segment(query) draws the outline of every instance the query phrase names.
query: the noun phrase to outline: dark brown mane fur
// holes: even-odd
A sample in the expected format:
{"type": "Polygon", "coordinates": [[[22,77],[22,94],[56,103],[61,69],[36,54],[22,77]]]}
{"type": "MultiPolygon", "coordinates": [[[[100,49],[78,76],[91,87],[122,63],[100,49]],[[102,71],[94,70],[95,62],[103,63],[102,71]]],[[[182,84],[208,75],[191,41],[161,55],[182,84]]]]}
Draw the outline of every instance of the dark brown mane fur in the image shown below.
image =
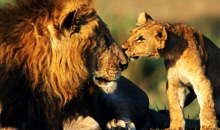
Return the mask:
{"type": "MultiPolygon", "coordinates": [[[[89,51],[92,50],[92,41],[85,41],[87,45],[79,44],[79,39],[75,38],[74,44],[70,44],[60,43],[64,36],[65,31],[62,27],[62,24],[68,14],[75,10],[79,14],[82,16],[86,14],[92,18],[97,16],[89,0],[82,1],[78,0],[17,0],[15,5],[6,5],[0,9],[0,103],[2,106],[2,110],[0,118],[0,125],[12,124],[20,129],[26,128],[35,129],[44,129],[59,128],[62,120],[65,116],[64,112],[67,107],[74,106],[74,99],[86,100],[84,95],[88,95],[88,91],[84,91],[83,84],[87,84],[87,80],[89,76],[88,71],[89,71],[83,58],[85,50],[89,51]],[[33,124],[43,124],[50,121],[51,125],[38,126],[33,124]],[[20,123],[21,128],[15,125],[20,123]],[[54,41],[59,45],[53,45],[54,41]],[[70,102],[72,102],[70,106],[66,103],[70,102]],[[24,119],[30,119],[30,121],[24,121],[24,119]],[[25,124],[21,124],[23,122],[28,122],[25,124]],[[58,47],[63,49],[57,49],[58,47]],[[29,118],[24,118],[25,116],[29,118]]],[[[79,103],[77,108],[84,108],[78,106],[83,105],[79,103]]],[[[92,35],[92,32],[87,33],[92,35]]],[[[80,110],[83,114],[83,110],[80,110]]]]}
{"type": "MultiPolygon", "coordinates": [[[[83,61],[79,61],[76,63],[72,62],[67,64],[63,71],[66,69],[70,69],[77,72],[69,72],[69,77],[62,78],[58,76],[65,76],[61,74],[58,74],[62,72],[62,66],[56,66],[60,63],[53,63],[59,60],[62,60],[67,57],[61,57],[57,56],[59,52],[53,52],[51,42],[51,35],[56,36],[55,38],[60,38],[61,30],[59,25],[62,20],[55,18],[62,15],[66,16],[68,14],[62,14],[58,11],[64,10],[68,8],[57,1],[55,2],[52,0],[17,0],[16,5],[17,6],[9,5],[5,7],[0,10],[0,42],[1,52],[0,56],[1,60],[1,68],[4,67],[3,71],[12,70],[17,69],[21,71],[20,75],[28,75],[27,84],[31,86],[33,90],[42,91],[53,91],[52,94],[56,93],[56,94],[60,99],[64,98],[65,102],[71,98],[74,94],[69,93],[69,91],[77,93],[75,89],[82,83],[82,79],[87,79],[87,69],[86,69],[83,61]],[[57,27],[56,34],[51,34],[48,29],[48,27],[51,23],[57,27]],[[65,88],[59,88],[59,86],[69,86],[70,84],[76,88],[66,88],[63,90],[61,90],[65,88]],[[74,75],[74,82],[68,81],[58,81],[61,80],[68,80],[68,78],[73,78],[74,75]],[[60,70],[60,72],[58,71],[52,73],[53,70],[60,70]],[[44,86],[44,88],[40,88],[37,86],[44,86]],[[61,5],[56,7],[55,4],[61,5]],[[83,68],[78,69],[79,66],[83,68]],[[47,89],[45,90],[38,90],[40,89],[47,89]],[[57,68],[51,68],[53,67],[59,67],[57,68]],[[82,72],[78,72],[80,69],[82,72]]],[[[74,60],[80,60],[81,57],[80,54],[77,50],[75,55],[74,60]]],[[[1,78],[1,82],[6,82],[10,77],[5,76],[5,78],[1,78]]],[[[66,58],[64,62],[68,62],[66,58]]],[[[71,1],[66,0],[67,3],[71,1]]],[[[77,2],[74,3],[78,4],[77,2]]]]}

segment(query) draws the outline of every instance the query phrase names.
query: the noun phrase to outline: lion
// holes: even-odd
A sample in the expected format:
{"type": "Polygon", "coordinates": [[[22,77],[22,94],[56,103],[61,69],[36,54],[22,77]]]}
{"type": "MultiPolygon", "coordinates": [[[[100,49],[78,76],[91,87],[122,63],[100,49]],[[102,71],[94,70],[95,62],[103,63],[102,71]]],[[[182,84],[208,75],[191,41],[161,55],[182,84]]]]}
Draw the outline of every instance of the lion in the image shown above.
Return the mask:
{"type": "Polygon", "coordinates": [[[146,117],[149,104],[147,95],[135,85],[126,83],[130,81],[121,76],[121,72],[127,67],[128,62],[127,58],[123,52],[117,45],[113,39],[107,26],[97,14],[93,6],[92,0],[16,0],[14,5],[8,4],[0,9],[0,104],[1,108],[0,117],[0,127],[1,129],[36,130],[69,129],[103,129],[106,127],[109,129],[119,128],[130,129],[140,128],[142,123],[144,125],[148,118],[146,117]],[[139,96],[134,95],[130,96],[130,92],[138,92],[139,96]]]}
{"type": "Polygon", "coordinates": [[[218,47],[210,40],[205,36],[195,29],[184,24],[177,24],[163,23],[155,21],[145,12],[140,14],[138,21],[138,27],[133,30],[133,32],[126,42],[123,43],[122,47],[128,57],[132,60],[137,59],[141,57],[145,57],[164,58],[164,61],[167,72],[167,93],[169,105],[171,122],[170,123],[170,129],[184,129],[185,124],[183,112],[185,96],[186,95],[185,90],[186,87],[192,87],[198,99],[200,107],[200,125],[201,129],[217,129],[216,120],[216,114],[219,121],[220,117],[220,94],[219,96],[220,88],[220,71],[219,67],[220,63],[220,59],[218,58],[220,55],[220,51],[218,47]]]}

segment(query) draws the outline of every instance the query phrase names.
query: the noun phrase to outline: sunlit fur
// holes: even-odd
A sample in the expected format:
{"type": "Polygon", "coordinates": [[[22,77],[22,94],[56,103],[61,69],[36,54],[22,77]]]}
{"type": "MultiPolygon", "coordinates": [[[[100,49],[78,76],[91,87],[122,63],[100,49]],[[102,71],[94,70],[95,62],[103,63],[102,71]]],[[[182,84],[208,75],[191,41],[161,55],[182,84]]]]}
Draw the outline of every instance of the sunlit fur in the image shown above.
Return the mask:
{"type": "Polygon", "coordinates": [[[132,35],[128,39],[121,47],[126,50],[125,52],[128,57],[132,59],[136,59],[140,57],[147,57],[164,58],[165,62],[165,66],[167,70],[167,76],[168,82],[167,89],[167,93],[169,104],[170,114],[171,120],[170,125],[170,129],[184,129],[185,127],[184,115],[183,113],[185,96],[185,87],[192,87],[195,92],[197,96],[200,107],[200,121],[201,129],[217,129],[216,122],[216,114],[219,121],[220,117],[220,107],[219,103],[220,81],[220,71],[219,67],[220,63],[219,57],[220,55],[220,51],[218,47],[211,41],[194,28],[183,24],[162,23],[154,20],[145,12],[140,14],[138,21],[138,27],[134,29],[132,35]]]}
{"type": "MultiPolygon", "coordinates": [[[[83,60],[83,52],[88,48],[93,49],[91,46],[92,42],[86,37],[93,36],[93,30],[91,29],[85,30],[88,34],[72,36],[71,37],[61,33],[61,21],[67,16],[69,12],[78,7],[79,12],[84,9],[79,4],[85,4],[89,5],[89,1],[84,1],[84,3],[77,1],[70,1],[56,3],[53,1],[43,1],[32,0],[34,1],[18,2],[18,7],[8,7],[1,10],[0,20],[1,38],[1,56],[1,74],[5,73],[1,79],[1,83],[8,82],[9,79],[13,83],[13,78],[7,75],[8,71],[6,70],[22,69],[22,72],[15,77],[22,75],[28,75],[28,79],[27,83],[32,87],[33,91],[45,91],[49,92],[50,96],[55,96],[66,101],[71,99],[73,95],[76,96],[77,92],[76,88],[84,81],[88,78],[88,71],[83,60]],[[25,4],[30,4],[29,9],[22,8],[25,4]],[[39,6],[32,9],[31,5],[38,5],[39,6]],[[53,4],[60,5],[55,7],[52,6],[53,4]],[[86,46],[81,43],[87,42],[86,46]],[[80,39],[85,39],[88,41],[83,41],[80,39]],[[65,5],[72,6],[74,7],[68,7],[65,5]],[[49,14],[52,10],[53,14],[49,14]]],[[[91,23],[93,27],[98,26],[97,20],[95,20],[91,23]]],[[[84,10],[83,13],[88,14],[94,10],[90,9],[91,10],[84,10]]]]}
{"type": "Polygon", "coordinates": [[[17,0],[15,5],[8,5],[0,9],[0,102],[4,111],[11,105],[8,102],[16,103],[29,101],[29,99],[24,100],[18,96],[19,94],[28,97],[32,97],[34,101],[40,95],[44,95],[42,98],[45,104],[46,114],[48,119],[52,118],[51,115],[56,116],[50,110],[62,110],[67,102],[73,99],[83,99],[85,92],[92,93],[93,87],[89,88],[88,84],[90,84],[94,76],[103,77],[107,80],[112,81],[116,81],[119,77],[121,73],[120,62],[126,63],[127,59],[111,37],[109,30],[96,13],[93,7],[91,0],[17,0]],[[66,20],[71,13],[73,14],[70,25],[65,25],[66,20]],[[11,101],[11,97],[17,98],[18,101],[11,101]]]}

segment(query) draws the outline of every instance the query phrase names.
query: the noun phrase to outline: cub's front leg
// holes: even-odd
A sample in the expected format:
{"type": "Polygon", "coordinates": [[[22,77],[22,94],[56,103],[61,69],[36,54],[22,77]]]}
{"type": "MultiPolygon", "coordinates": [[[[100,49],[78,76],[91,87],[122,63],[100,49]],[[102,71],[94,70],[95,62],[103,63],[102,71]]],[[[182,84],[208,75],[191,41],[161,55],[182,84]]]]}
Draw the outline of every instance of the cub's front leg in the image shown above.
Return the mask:
{"type": "Polygon", "coordinates": [[[167,88],[167,95],[169,104],[170,114],[170,129],[175,130],[183,130],[185,127],[185,123],[183,111],[184,106],[185,94],[185,89],[180,82],[172,77],[168,79],[167,88]]]}

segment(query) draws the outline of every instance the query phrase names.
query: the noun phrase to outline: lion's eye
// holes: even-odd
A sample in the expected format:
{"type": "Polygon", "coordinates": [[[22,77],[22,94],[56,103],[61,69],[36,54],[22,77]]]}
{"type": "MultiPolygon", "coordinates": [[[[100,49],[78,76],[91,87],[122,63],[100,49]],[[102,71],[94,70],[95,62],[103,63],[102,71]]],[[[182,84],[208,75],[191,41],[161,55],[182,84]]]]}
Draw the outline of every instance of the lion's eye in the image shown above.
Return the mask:
{"type": "Polygon", "coordinates": [[[139,42],[144,41],[142,40],[146,40],[141,36],[135,41],[139,42]]]}

